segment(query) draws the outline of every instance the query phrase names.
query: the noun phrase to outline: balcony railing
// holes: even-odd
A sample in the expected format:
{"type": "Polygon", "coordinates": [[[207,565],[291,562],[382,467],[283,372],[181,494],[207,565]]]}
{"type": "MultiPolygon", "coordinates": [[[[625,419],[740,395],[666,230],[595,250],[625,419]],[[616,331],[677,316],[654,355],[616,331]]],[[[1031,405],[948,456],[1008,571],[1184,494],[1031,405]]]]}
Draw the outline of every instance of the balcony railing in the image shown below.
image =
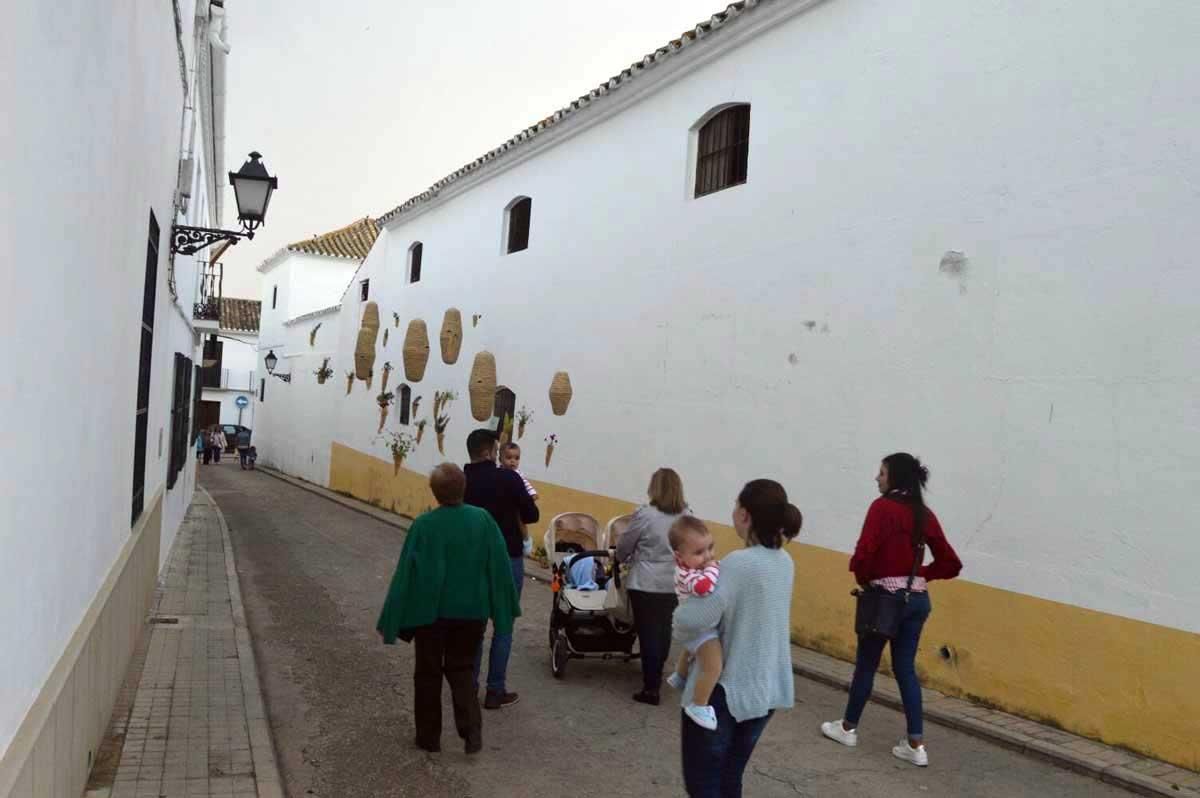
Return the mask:
{"type": "Polygon", "coordinates": [[[252,370],[242,370],[220,369],[212,367],[201,370],[201,387],[208,388],[229,390],[252,391],[257,391],[257,381],[256,372],[252,370]]]}
{"type": "Polygon", "coordinates": [[[200,269],[197,275],[198,283],[193,316],[195,320],[214,321],[220,322],[220,314],[222,291],[223,265],[219,263],[199,262],[200,269]]]}

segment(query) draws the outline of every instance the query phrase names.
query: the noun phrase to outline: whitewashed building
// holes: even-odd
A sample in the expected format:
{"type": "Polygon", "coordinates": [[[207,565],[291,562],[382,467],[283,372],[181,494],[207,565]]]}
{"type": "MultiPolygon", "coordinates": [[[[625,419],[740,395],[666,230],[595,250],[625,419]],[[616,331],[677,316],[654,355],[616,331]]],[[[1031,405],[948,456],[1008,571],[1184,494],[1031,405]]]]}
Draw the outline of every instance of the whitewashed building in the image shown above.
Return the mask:
{"type": "Polygon", "coordinates": [[[930,500],[966,565],[960,580],[933,586],[934,608],[918,663],[928,684],[1194,768],[1200,767],[1195,663],[1200,660],[1200,540],[1193,531],[1200,509],[1200,314],[1199,227],[1200,81],[1193,80],[1200,4],[1168,1],[1148,10],[1111,0],[975,3],[956,0],[750,0],[735,4],[380,218],[380,237],[311,349],[300,324],[270,341],[293,381],[269,386],[255,420],[262,461],[406,514],[432,505],[423,475],[439,460],[466,460],[464,437],[475,425],[468,398],[473,359],[492,352],[507,402],[532,412],[522,469],[538,485],[544,517],[575,509],[607,520],[643,500],[649,475],[659,465],[679,469],[693,510],[713,523],[725,551],[738,545],[727,519],[741,484],[762,475],[781,480],[807,518],[795,557],[794,636],[801,643],[847,658],[854,648],[848,560],[870,500],[879,458],[901,449],[921,455],[933,471],[930,500]],[[392,362],[387,432],[409,432],[430,414],[434,392],[452,390],[443,455],[429,429],[397,475],[378,425],[381,369],[392,362]],[[363,320],[362,283],[392,339],[370,336],[375,385],[347,381],[363,320]],[[406,374],[402,347],[412,320],[424,320],[431,348],[423,374],[406,374]],[[464,318],[458,361],[444,363],[438,334],[451,307],[464,318]],[[565,415],[553,414],[547,390],[559,371],[568,372],[574,392],[565,415]],[[337,376],[320,386],[311,374],[327,356],[337,376]],[[544,440],[559,441],[548,466],[544,440]]]}
{"type": "Polygon", "coordinates": [[[0,336],[7,378],[0,382],[0,408],[6,419],[0,497],[0,675],[0,796],[80,796],[139,634],[160,573],[195,489],[191,436],[197,349],[205,302],[205,253],[172,256],[172,225],[220,227],[227,170],[224,149],[226,44],[220,2],[97,3],[76,1],[28,4],[0,30],[0,93],[5,121],[0,128],[0,272],[4,284],[0,336]]]}
{"type": "Polygon", "coordinates": [[[207,428],[218,424],[254,427],[254,412],[259,383],[257,368],[257,348],[260,314],[260,300],[221,297],[218,333],[209,333],[204,342],[206,362],[211,361],[199,375],[202,392],[199,402],[196,427],[207,428]]]}

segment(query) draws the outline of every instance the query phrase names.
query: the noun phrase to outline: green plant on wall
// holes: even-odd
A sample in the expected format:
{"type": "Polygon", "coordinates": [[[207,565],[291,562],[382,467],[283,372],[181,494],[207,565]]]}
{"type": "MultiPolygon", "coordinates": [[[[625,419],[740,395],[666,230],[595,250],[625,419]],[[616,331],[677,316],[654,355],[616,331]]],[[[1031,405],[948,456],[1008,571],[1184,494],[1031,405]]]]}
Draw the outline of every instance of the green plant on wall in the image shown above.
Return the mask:
{"type": "Polygon", "coordinates": [[[423,418],[415,422],[416,436],[416,444],[419,445],[422,439],[424,431],[428,423],[428,419],[423,418]]]}
{"type": "Polygon", "coordinates": [[[385,423],[387,418],[390,406],[394,399],[394,394],[389,391],[384,391],[376,396],[376,401],[380,409],[380,419],[378,431],[382,432],[385,423]]]}
{"type": "Polygon", "coordinates": [[[310,343],[310,347],[315,345],[316,336],[318,331],[323,324],[319,322],[311,329],[309,337],[310,343]]]}
{"type": "MultiPolygon", "coordinates": [[[[330,358],[325,357],[322,364],[314,373],[316,375],[318,384],[324,384],[330,376],[334,374],[333,369],[329,367],[329,362],[330,358]]],[[[351,376],[351,385],[352,383],[352,374],[351,376]]]]}
{"type": "Polygon", "coordinates": [[[352,390],[355,377],[355,374],[353,370],[346,372],[347,385],[346,386],[346,395],[350,394],[352,390]]]}
{"type": "Polygon", "coordinates": [[[525,433],[526,428],[533,418],[533,413],[523,405],[518,412],[516,417],[517,425],[517,439],[520,440],[525,433]]]}
{"type": "Polygon", "coordinates": [[[394,467],[394,476],[397,475],[406,457],[415,449],[416,442],[411,434],[400,432],[389,432],[383,436],[392,455],[394,467]]]}

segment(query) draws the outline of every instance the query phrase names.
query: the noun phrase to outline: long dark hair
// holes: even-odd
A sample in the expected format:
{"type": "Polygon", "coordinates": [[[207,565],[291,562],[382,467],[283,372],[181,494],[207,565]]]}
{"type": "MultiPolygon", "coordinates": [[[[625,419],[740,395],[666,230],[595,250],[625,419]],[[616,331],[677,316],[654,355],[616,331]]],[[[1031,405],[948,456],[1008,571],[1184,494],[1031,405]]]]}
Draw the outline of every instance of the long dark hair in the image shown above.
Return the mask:
{"type": "Polygon", "coordinates": [[[914,524],[912,534],[912,543],[915,550],[925,543],[924,527],[927,508],[925,505],[922,492],[929,478],[929,471],[918,458],[908,453],[900,452],[883,457],[882,463],[887,467],[888,477],[888,496],[909,505],[913,512],[914,524]]]}
{"type": "Polygon", "coordinates": [[[788,501],[786,491],[779,483],[768,479],[757,479],[746,484],[738,496],[738,504],[749,513],[754,541],[770,549],[778,549],[799,534],[803,520],[800,510],[788,501]]]}

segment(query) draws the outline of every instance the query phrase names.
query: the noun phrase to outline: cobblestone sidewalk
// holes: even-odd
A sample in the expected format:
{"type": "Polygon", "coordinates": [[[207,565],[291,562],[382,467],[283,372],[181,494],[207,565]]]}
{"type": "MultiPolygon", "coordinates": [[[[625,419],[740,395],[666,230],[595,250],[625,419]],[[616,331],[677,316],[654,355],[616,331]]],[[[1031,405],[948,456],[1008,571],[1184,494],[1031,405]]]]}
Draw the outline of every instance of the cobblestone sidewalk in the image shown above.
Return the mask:
{"type": "Polygon", "coordinates": [[[220,512],[206,491],[199,489],[180,529],[165,576],[156,592],[154,607],[113,714],[109,730],[89,782],[87,795],[99,798],[193,797],[197,796],[281,798],[283,794],[253,656],[227,530],[220,512]]]}

